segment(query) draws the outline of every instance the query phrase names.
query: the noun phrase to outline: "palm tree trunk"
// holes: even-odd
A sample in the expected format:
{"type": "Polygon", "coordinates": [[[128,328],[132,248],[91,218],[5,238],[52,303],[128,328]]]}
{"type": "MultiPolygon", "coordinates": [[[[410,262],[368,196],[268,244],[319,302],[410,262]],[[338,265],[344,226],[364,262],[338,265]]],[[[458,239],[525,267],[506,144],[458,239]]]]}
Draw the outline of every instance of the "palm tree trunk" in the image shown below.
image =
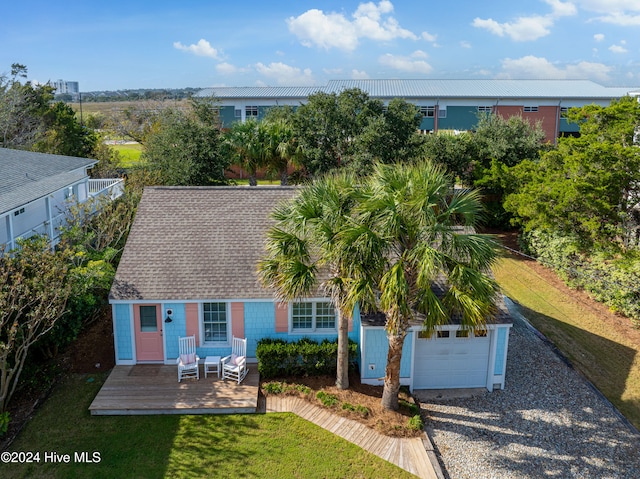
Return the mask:
{"type": "Polygon", "coordinates": [[[249,180],[249,186],[257,186],[257,180],[256,173],[255,171],[250,173],[248,180],[249,180]]]}
{"type": "Polygon", "coordinates": [[[387,333],[387,337],[389,345],[385,375],[382,402],[383,409],[394,410],[398,410],[399,406],[398,396],[400,387],[400,371],[402,352],[406,332],[403,331],[396,334],[387,333]]]}
{"type": "Polygon", "coordinates": [[[337,360],[336,383],[336,388],[345,390],[349,388],[349,378],[348,333],[348,317],[339,310],[338,311],[338,351],[337,360]]]}
{"type": "Polygon", "coordinates": [[[288,184],[288,172],[286,167],[285,169],[280,171],[280,185],[283,186],[287,186],[288,184]]]}

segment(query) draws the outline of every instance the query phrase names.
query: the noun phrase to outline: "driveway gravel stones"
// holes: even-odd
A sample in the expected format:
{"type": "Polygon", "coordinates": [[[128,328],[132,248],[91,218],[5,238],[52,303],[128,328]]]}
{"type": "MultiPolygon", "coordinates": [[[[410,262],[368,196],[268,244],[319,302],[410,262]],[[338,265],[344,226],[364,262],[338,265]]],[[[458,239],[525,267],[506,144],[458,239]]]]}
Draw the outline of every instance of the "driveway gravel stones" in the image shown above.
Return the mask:
{"type": "Polygon", "coordinates": [[[566,364],[547,342],[543,341],[513,308],[513,303],[508,303],[515,319],[510,338],[505,389],[480,393],[472,397],[436,400],[426,399],[420,402],[428,417],[426,429],[433,442],[449,479],[582,478],[617,478],[640,479],[640,437],[608,402],[576,371],[566,364]]]}

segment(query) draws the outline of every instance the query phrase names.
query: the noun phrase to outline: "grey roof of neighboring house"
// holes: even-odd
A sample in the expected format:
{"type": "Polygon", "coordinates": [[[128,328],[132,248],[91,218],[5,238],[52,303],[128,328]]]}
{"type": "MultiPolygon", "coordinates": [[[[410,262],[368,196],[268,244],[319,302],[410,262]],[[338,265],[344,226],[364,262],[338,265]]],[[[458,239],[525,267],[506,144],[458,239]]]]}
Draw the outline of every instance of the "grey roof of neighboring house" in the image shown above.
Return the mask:
{"type": "Polygon", "coordinates": [[[87,176],[86,169],[97,163],[95,160],[83,158],[55,155],[3,148],[0,148],[0,215],[59,190],[80,180],[87,176]]]}
{"type": "Polygon", "coordinates": [[[588,80],[529,80],[483,79],[450,80],[438,79],[372,79],[368,80],[331,80],[325,86],[305,87],[215,87],[201,90],[196,96],[214,96],[221,99],[304,99],[315,92],[338,93],[345,89],[358,88],[375,98],[417,98],[444,99],[464,98],[511,99],[519,98],[526,99],[580,99],[609,100],[627,95],[639,87],[606,87],[588,80]]]}
{"type": "Polygon", "coordinates": [[[269,214],[274,206],[281,201],[292,197],[298,190],[294,187],[152,187],[146,188],[137,210],[135,221],[125,247],[110,294],[112,300],[213,300],[273,298],[273,292],[261,287],[256,276],[257,262],[263,253],[264,233],[272,223],[269,214]]]}

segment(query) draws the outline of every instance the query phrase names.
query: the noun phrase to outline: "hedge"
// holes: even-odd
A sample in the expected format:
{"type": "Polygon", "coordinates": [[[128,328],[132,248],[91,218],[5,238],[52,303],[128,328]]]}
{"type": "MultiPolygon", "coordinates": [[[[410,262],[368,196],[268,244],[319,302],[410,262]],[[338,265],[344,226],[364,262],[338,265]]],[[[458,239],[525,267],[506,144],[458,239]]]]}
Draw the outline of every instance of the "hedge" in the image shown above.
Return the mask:
{"type": "MultiPolygon", "coordinates": [[[[294,342],[289,342],[279,339],[266,338],[258,341],[256,352],[258,362],[258,369],[262,378],[268,378],[288,376],[297,376],[335,374],[337,365],[337,357],[338,349],[337,340],[331,341],[326,339],[319,343],[309,338],[304,338],[294,342]]],[[[357,354],[357,343],[349,339],[349,366],[355,365],[357,354]]]]}

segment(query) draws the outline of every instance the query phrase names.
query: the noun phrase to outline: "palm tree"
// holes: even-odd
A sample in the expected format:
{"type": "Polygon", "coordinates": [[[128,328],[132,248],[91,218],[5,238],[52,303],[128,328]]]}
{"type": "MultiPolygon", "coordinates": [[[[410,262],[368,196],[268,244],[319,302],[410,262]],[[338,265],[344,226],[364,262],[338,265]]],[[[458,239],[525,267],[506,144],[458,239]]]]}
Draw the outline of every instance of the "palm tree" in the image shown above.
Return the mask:
{"type": "Polygon", "coordinates": [[[400,384],[400,367],[403,344],[411,322],[420,319],[426,332],[431,334],[437,326],[448,323],[452,317],[459,318],[463,328],[471,329],[483,325],[493,312],[497,286],[490,273],[490,268],[496,258],[496,244],[491,237],[472,233],[482,215],[482,205],[477,191],[455,190],[452,181],[441,168],[430,163],[413,165],[402,164],[390,165],[376,164],[363,189],[351,223],[339,236],[343,251],[351,251],[353,268],[361,270],[349,272],[357,291],[351,291],[365,309],[375,308],[386,315],[386,331],[389,345],[382,401],[383,408],[397,410],[400,384]],[[442,283],[446,285],[439,295],[432,286],[442,283]],[[378,290],[378,295],[372,301],[372,295],[362,293],[378,290]]]}
{"type": "Polygon", "coordinates": [[[277,223],[267,233],[266,254],[257,267],[262,284],[275,290],[279,300],[286,301],[299,300],[315,292],[320,286],[331,297],[333,306],[338,316],[338,358],[336,384],[339,389],[349,388],[348,369],[348,321],[352,317],[355,305],[355,296],[350,293],[350,278],[345,274],[350,268],[350,258],[342,255],[337,243],[338,234],[349,221],[351,210],[356,202],[357,191],[354,187],[355,181],[348,173],[343,172],[317,181],[304,187],[296,197],[278,206],[271,215],[277,223]]]}
{"type": "Polygon", "coordinates": [[[249,186],[257,186],[257,169],[264,165],[268,152],[266,141],[266,130],[264,126],[254,118],[250,118],[243,122],[236,122],[226,134],[225,140],[227,147],[231,149],[234,158],[233,163],[247,170],[249,177],[249,186]]]}
{"type": "Polygon", "coordinates": [[[263,121],[266,132],[268,155],[266,159],[266,164],[268,169],[278,174],[281,186],[288,185],[288,169],[290,164],[297,164],[300,153],[299,147],[293,133],[293,128],[288,120],[281,118],[271,119],[267,118],[263,121]]]}

